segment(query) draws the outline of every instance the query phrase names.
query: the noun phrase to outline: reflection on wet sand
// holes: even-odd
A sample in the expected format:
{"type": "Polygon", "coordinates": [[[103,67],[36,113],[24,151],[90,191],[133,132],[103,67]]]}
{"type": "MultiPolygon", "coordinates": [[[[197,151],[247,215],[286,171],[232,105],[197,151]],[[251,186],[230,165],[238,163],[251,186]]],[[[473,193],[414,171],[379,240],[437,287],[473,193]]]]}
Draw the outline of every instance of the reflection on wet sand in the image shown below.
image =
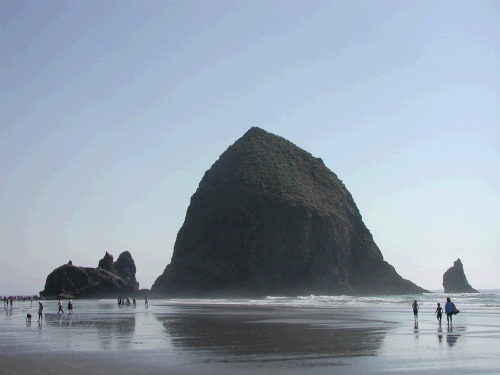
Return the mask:
{"type": "Polygon", "coordinates": [[[446,336],[447,343],[450,347],[455,345],[459,339],[461,335],[461,334],[457,332],[461,331],[465,331],[465,328],[463,327],[458,327],[458,328],[454,330],[453,327],[454,326],[449,325],[447,331],[448,332],[446,336]]]}
{"type": "Polygon", "coordinates": [[[262,361],[304,359],[329,359],[376,355],[386,332],[385,328],[371,327],[369,323],[357,322],[357,326],[351,321],[344,324],[330,312],[324,316],[312,316],[307,311],[297,312],[292,316],[286,311],[247,309],[238,310],[233,307],[223,308],[219,307],[215,309],[182,309],[169,316],[156,317],[161,321],[172,341],[173,346],[185,350],[208,351],[214,360],[235,361],[262,361]]]}
{"type": "Polygon", "coordinates": [[[72,316],[68,319],[58,315],[46,315],[45,324],[50,327],[56,327],[60,329],[67,329],[72,328],[71,332],[85,332],[85,334],[93,333],[94,334],[102,349],[127,349],[131,345],[136,323],[136,319],[134,315],[122,316],[108,316],[104,315],[79,317],[72,316]]]}

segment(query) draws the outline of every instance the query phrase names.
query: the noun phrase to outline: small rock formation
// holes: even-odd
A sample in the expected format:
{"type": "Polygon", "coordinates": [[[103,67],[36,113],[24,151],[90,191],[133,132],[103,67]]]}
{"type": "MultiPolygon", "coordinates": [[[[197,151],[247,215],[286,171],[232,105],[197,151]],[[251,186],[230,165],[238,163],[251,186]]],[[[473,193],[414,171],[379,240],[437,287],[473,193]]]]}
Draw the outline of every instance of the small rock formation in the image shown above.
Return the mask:
{"type": "Polygon", "coordinates": [[[72,298],[83,297],[88,298],[105,297],[110,296],[114,297],[118,294],[127,295],[137,294],[139,288],[139,284],[135,279],[135,273],[136,269],[135,264],[129,252],[127,251],[120,255],[116,263],[113,263],[113,256],[107,252],[104,257],[100,260],[97,268],[73,266],[71,261],[67,264],[60,266],[50,273],[47,277],[44,290],[40,292],[40,296],[44,298],[72,298]],[[114,266],[118,262],[118,267],[114,266]]]}
{"type": "Polygon", "coordinates": [[[246,134],[227,149],[205,174],[189,205],[183,226],[178,233],[171,262],[153,284],[151,292],[161,295],[195,296],[204,295],[242,295],[377,294],[409,294],[427,292],[410,281],[404,279],[385,261],[371,234],[364,224],[354,201],[343,183],[317,158],[284,139],[258,128],[251,128],[246,134]]]}
{"type": "Polygon", "coordinates": [[[136,289],[139,289],[139,284],[136,280],[136,268],[135,263],[129,251],[123,251],[119,256],[116,262],[114,262],[114,267],[117,274],[125,280],[136,289]]]}
{"type": "Polygon", "coordinates": [[[107,252],[106,252],[104,257],[99,261],[98,268],[100,268],[116,274],[117,272],[114,266],[113,260],[113,256],[107,252]]]}
{"type": "Polygon", "coordinates": [[[457,259],[454,263],[453,267],[451,267],[444,273],[443,278],[443,285],[445,293],[480,293],[470,285],[465,275],[463,265],[460,259],[457,259]]]}

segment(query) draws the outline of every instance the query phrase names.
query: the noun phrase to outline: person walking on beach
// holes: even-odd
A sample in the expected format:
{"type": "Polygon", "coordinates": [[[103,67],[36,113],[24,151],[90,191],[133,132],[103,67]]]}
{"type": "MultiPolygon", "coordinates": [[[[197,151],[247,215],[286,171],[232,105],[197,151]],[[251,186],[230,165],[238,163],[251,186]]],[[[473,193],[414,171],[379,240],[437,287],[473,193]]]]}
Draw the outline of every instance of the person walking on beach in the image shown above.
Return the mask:
{"type": "Polygon", "coordinates": [[[58,306],[59,310],[58,308],[58,312],[57,314],[61,313],[60,312],[64,314],[64,312],[62,308],[63,305],[61,299],[59,299],[58,306]]]}
{"type": "Polygon", "coordinates": [[[72,314],[73,310],[73,306],[72,301],[73,300],[69,299],[68,304],[68,308],[69,314],[72,314]]]}
{"type": "Polygon", "coordinates": [[[38,322],[41,322],[43,318],[43,309],[44,307],[42,302],[39,302],[38,317],[38,322]]]}
{"type": "Polygon", "coordinates": [[[445,305],[445,312],[447,316],[447,321],[448,325],[451,324],[452,324],[452,318],[454,313],[455,307],[454,303],[451,301],[450,297],[447,297],[447,301],[445,305]]]}
{"type": "Polygon", "coordinates": [[[413,304],[412,305],[414,315],[414,319],[417,320],[418,320],[418,313],[419,307],[417,301],[418,300],[414,300],[413,304]]]}
{"type": "Polygon", "coordinates": [[[148,296],[146,296],[145,299],[145,306],[148,307],[148,296]]]}
{"type": "Polygon", "coordinates": [[[439,322],[440,325],[441,323],[443,310],[440,305],[440,303],[437,303],[437,307],[435,312],[437,319],[439,322]]]}

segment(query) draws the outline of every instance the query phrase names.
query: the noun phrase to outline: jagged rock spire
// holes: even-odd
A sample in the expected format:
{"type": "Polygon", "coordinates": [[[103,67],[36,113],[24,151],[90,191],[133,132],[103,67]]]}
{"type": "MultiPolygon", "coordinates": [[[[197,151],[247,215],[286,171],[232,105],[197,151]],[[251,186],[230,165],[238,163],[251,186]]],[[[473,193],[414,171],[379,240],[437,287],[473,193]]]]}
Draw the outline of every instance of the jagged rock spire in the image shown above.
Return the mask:
{"type": "Polygon", "coordinates": [[[471,286],[466,278],[464,270],[463,265],[459,257],[454,263],[453,267],[451,267],[444,273],[443,278],[443,285],[445,293],[478,293],[478,291],[471,286]]]}

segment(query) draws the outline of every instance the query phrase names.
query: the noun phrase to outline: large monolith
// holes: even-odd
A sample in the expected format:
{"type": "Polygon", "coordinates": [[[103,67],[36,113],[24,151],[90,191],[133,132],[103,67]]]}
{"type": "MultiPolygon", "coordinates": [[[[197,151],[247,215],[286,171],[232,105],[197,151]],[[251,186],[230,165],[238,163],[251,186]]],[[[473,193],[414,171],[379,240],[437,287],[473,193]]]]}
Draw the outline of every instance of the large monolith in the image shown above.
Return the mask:
{"type": "Polygon", "coordinates": [[[317,158],[284,139],[258,128],[251,128],[246,134],[227,149],[205,174],[190,202],[183,225],[178,233],[171,262],[155,282],[151,291],[161,295],[193,296],[208,295],[232,295],[387,294],[421,293],[426,291],[400,276],[391,265],[386,262],[365,225],[353,199],[343,183],[317,158]]]}

